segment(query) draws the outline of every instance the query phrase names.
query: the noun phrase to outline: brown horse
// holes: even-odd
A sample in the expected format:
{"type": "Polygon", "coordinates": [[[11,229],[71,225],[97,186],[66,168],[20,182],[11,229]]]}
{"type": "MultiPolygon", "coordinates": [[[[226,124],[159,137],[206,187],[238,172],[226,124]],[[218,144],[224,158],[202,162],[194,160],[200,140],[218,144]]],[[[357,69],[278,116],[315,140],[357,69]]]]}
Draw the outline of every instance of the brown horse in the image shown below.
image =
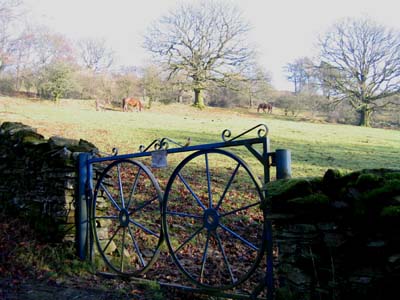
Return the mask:
{"type": "Polygon", "coordinates": [[[142,102],[138,99],[132,98],[127,97],[122,99],[122,110],[125,111],[123,112],[128,111],[129,105],[133,107],[135,107],[140,111],[142,110],[143,106],[142,102]]]}
{"type": "Polygon", "coordinates": [[[266,113],[266,109],[268,113],[272,113],[272,111],[273,105],[270,103],[262,103],[258,105],[257,112],[261,112],[260,111],[261,108],[265,114],[266,113]]]}

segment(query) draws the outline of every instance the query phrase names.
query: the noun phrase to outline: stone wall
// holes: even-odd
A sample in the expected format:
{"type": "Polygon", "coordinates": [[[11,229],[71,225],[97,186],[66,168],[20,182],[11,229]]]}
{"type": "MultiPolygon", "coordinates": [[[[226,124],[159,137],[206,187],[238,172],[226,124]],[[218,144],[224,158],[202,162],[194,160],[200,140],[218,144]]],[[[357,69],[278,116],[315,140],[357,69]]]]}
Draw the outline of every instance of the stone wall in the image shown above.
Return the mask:
{"type": "Polygon", "coordinates": [[[270,198],[272,202],[273,234],[275,246],[275,276],[278,286],[276,299],[292,300],[313,299],[386,299],[398,299],[397,291],[400,285],[400,171],[379,169],[380,170],[365,170],[341,176],[338,172],[330,170],[321,178],[294,179],[270,183],[270,198]]]}
{"type": "Polygon", "coordinates": [[[0,207],[25,218],[35,227],[40,236],[44,239],[55,241],[75,239],[75,207],[77,176],[77,160],[79,152],[85,152],[96,150],[95,146],[84,140],[74,140],[57,137],[46,139],[34,129],[26,125],[19,123],[4,122],[0,127],[0,207]]]}

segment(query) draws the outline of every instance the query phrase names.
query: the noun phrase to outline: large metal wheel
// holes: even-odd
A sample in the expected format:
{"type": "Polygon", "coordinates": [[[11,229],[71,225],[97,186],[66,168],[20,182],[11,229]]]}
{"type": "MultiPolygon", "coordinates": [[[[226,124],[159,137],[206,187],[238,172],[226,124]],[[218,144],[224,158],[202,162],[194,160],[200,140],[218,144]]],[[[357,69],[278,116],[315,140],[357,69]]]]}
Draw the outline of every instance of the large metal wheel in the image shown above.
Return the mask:
{"type": "Polygon", "coordinates": [[[265,244],[263,240],[265,230],[264,213],[260,208],[260,204],[263,198],[259,183],[247,165],[237,156],[227,151],[217,149],[199,151],[190,155],[177,166],[169,180],[164,194],[163,217],[163,227],[167,243],[171,256],[181,271],[193,282],[199,286],[211,289],[228,289],[236,286],[248,279],[254,272],[260,262],[265,250],[265,244]]]}
{"type": "Polygon", "coordinates": [[[162,193],[156,180],[148,168],[139,162],[130,160],[121,160],[111,163],[101,174],[94,191],[92,226],[98,250],[104,260],[111,269],[121,275],[129,276],[143,274],[157,258],[160,246],[163,240],[161,221],[161,209],[162,193]]]}

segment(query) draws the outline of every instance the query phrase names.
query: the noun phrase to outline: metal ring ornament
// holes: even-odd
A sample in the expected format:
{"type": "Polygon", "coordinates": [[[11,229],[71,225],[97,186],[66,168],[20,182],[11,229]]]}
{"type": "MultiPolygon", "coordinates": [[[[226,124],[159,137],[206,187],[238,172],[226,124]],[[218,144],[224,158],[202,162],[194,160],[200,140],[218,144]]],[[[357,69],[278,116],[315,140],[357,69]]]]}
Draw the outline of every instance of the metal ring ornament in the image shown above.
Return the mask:
{"type": "Polygon", "coordinates": [[[123,276],[134,276],[143,274],[148,270],[158,257],[163,239],[161,214],[162,192],[155,177],[147,167],[138,161],[124,159],[114,161],[102,172],[94,190],[93,205],[91,223],[94,237],[99,252],[110,269],[123,276]]]}
{"type": "Polygon", "coordinates": [[[257,176],[253,173],[242,159],[230,152],[219,149],[208,149],[198,151],[190,155],[181,162],[174,171],[167,184],[164,195],[162,220],[165,237],[170,255],[182,273],[192,282],[198,286],[213,290],[221,290],[233,288],[247,280],[255,271],[259,265],[265,250],[265,243],[263,239],[266,231],[265,220],[265,210],[260,210],[260,205],[263,201],[263,195],[257,176]]]}

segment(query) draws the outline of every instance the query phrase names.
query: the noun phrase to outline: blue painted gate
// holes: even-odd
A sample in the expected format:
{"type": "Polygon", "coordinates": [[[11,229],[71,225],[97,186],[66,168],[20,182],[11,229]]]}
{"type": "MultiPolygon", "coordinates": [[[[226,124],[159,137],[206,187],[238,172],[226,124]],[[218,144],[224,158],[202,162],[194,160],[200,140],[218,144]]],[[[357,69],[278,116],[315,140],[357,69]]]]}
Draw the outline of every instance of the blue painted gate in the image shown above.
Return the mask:
{"type": "Polygon", "coordinates": [[[277,165],[277,178],[290,176],[290,152],[279,149],[279,155],[269,151],[268,127],[260,124],[234,137],[228,129],[222,132],[222,142],[197,145],[182,145],[167,138],[154,140],[148,147],[141,146],[138,153],[119,155],[116,150],[112,156],[101,157],[88,153],[82,153],[79,158],[79,187],[77,244],[79,257],[84,260],[94,254],[94,245],[109,269],[118,275],[139,277],[149,271],[158,258],[162,246],[166,244],[170,256],[182,274],[202,292],[233,296],[224,292],[235,288],[249,280],[260,266],[264,266],[264,281],[246,297],[256,298],[262,288],[268,300],[273,300],[274,294],[272,224],[268,217],[272,206],[267,200],[266,184],[270,181],[270,167],[277,165]],[[157,170],[167,166],[167,157],[179,153],[189,153],[176,167],[167,180],[163,192],[156,177],[157,170]],[[238,154],[242,149],[247,149],[261,165],[263,176],[256,176],[245,161],[238,154]],[[151,166],[140,160],[151,157],[151,166]],[[250,138],[245,137],[256,132],[258,137],[250,138]],[[98,164],[104,167],[100,170],[95,170],[98,164]]]}

